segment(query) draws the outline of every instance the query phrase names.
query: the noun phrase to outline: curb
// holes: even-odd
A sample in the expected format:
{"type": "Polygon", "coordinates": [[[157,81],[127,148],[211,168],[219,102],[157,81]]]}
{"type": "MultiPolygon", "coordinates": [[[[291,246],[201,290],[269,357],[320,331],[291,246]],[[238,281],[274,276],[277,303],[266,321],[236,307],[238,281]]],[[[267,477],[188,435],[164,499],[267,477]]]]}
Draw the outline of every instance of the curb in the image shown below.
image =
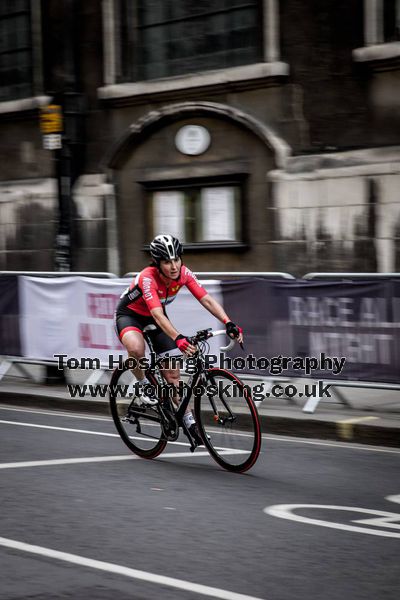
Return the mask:
{"type": "MultiPolygon", "coordinates": [[[[329,420],[306,418],[302,415],[298,418],[290,416],[286,417],[259,413],[260,421],[263,434],[269,434],[337,441],[400,448],[400,428],[385,426],[369,423],[347,423],[345,427],[343,420],[329,420]]],[[[26,407],[27,403],[31,407],[75,411],[92,414],[100,414],[111,416],[108,401],[60,398],[29,393],[13,392],[0,392],[0,403],[26,407]]]]}
{"type": "Polygon", "coordinates": [[[346,430],[343,430],[343,422],[339,421],[300,419],[289,417],[280,417],[264,415],[260,415],[263,432],[273,434],[299,437],[312,438],[370,445],[375,445],[400,448],[400,432],[399,428],[376,425],[359,423],[346,430]]]}
{"type": "Polygon", "coordinates": [[[9,404],[26,407],[28,405],[33,408],[42,408],[62,410],[68,410],[88,413],[111,415],[109,408],[108,402],[93,400],[60,398],[48,396],[43,396],[31,393],[11,392],[0,392],[0,403],[9,404]]]}

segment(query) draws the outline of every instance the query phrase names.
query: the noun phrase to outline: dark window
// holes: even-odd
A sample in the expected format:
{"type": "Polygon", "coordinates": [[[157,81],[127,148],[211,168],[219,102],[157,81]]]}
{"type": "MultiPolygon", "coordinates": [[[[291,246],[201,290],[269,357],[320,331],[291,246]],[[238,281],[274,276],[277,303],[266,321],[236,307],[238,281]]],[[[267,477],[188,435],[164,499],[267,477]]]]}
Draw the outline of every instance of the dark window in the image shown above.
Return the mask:
{"type": "Polygon", "coordinates": [[[384,42],[394,42],[400,40],[400,4],[399,0],[384,0],[383,21],[383,26],[384,42]]]}
{"type": "Polygon", "coordinates": [[[30,0],[0,0],[0,101],[4,101],[32,96],[32,50],[30,0]]]}
{"type": "Polygon", "coordinates": [[[262,60],[262,37],[261,0],[136,0],[119,0],[118,6],[120,50],[120,81],[153,79],[207,70],[225,68],[253,63],[262,60]],[[134,15],[133,5],[138,6],[134,15]]]}

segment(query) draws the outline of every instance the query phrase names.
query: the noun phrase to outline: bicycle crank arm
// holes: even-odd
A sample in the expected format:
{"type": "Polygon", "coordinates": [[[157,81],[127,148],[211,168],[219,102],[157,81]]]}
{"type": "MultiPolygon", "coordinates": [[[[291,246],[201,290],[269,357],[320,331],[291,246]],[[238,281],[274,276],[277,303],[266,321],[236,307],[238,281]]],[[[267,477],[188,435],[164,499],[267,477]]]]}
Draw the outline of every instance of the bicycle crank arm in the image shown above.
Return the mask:
{"type": "Polygon", "coordinates": [[[140,418],[143,419],[150,421],[159,422],[159,418],[155,416],[153,416],[147,413],[146,409],[142,410],[134,408],[136,409],[132,410],[132,408],[129,413],[123,420],[130,421],[140,418]]]}
{"type": "Polygon", "coordinates": [[[182,428],[184,432],[190,443],[190,452],[193,453],[198,446],[199,445],[194,439],[190,433],[187,427],[182,423],[182,428]]]}

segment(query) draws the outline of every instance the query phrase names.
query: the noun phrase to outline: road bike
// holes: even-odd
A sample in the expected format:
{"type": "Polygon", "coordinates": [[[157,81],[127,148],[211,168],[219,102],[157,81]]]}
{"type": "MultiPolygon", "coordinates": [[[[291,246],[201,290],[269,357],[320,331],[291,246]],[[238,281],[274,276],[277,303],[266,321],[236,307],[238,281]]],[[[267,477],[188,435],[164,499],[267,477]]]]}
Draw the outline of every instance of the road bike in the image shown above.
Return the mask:
{"type": "MultiPolygon", "coordinates": [[[[163,358],[158,357],[153,365],[145,371],[158,403],[154,405],[142,404],[137,393],[138,383],[131,370],[128,360],[113,372],[109,388],[109,398],[112,417],[121,438],[130,450],[141,457],[151,459],[161,455],[168,442],[179,445],[187,445],[187,441],[179,441],[180,430],[188,438],[191,452],[203,443],[211,456],[222,467],[233,472],[243,473],[254,465],[259,455],[261,446],[261,431],[258,413],[251,395],[251,389],[234,374],[222,368],[208,368],[206,358],[210,347],[207,340],[218,335],[226,335],[225,329],[214,331],[210,328],[198,331],[189,341],[197,350],[192,362],[191,374],[188,380],[179,390],[180,401],[178,406],[174,405],[172,387],[163,379],[162,368],[163,358]],[[183,421],[183,416],[192,397],[194,400],[194,411],[200,440],[193,437],[183,421]]],[[[154,355],[150,331],[156,327],[150,324],[143,332],[150,351],[154,355]]],[[[222,352],[229,350],[235,342],[231,340],[229,345],[221,348],[222,352]]]]}

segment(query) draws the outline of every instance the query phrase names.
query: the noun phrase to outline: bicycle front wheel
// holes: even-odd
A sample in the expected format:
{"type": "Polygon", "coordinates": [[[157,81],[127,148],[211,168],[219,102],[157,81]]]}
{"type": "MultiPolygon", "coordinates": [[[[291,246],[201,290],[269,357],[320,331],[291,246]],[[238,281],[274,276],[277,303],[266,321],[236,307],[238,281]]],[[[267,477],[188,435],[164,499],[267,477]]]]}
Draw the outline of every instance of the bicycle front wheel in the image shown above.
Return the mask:
{"type": "Polygon", "coordinates": [[[216,462],[225,469],[235,472],[245,472],[253,466],[259,456],[261,445],[261,430],[257,410],[251,397],[250,390],[234,375],[228,371],[216,368],[205,371],[206,385],[203,395],[197,394],[195,401],[195,411],[198,427],[206,447],[216,462]]]}
{"type": "Polygon", "coordinates": [[[129,368],[122,369],[116,369],[112,376],[109,388],[109,397],[111,413],[114,422],[121,439],[132,452],[144,458],[155,458],[163,451],[167,443],[163,435],[159,414],[156,406],[141,406],[136,394],[138,382],[129,368]]]}

